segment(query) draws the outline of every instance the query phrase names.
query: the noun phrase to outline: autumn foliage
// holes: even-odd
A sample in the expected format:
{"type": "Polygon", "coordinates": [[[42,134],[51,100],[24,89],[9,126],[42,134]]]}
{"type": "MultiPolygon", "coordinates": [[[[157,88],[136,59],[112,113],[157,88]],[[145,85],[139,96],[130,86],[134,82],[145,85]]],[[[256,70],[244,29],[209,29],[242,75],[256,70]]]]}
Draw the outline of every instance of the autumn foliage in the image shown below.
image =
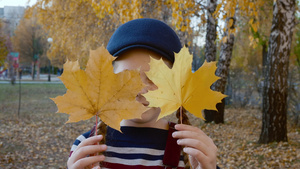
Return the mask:
{"type": "Polygon", "coordinates": [[[3,66],[4,64],[4,62],[8,53],[9,52],[5,43],[6,43],[6,39],[5,41],[6,38],[3,32],[2,33],[3,25],[2,20],[0,20],[0,66],[3,66]]]}

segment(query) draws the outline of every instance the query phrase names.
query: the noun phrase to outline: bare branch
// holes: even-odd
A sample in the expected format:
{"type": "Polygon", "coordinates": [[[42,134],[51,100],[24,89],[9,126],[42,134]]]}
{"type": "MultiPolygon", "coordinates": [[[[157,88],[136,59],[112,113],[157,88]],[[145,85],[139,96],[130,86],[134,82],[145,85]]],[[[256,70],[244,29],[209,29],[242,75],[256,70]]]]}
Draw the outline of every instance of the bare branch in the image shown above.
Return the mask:
{"type": "Polygon", "coordinates": [[[199,2],[196,3],[196,4],[203,8],[207,10],[209,8],[201,3],[202,1],[199,2]]]}

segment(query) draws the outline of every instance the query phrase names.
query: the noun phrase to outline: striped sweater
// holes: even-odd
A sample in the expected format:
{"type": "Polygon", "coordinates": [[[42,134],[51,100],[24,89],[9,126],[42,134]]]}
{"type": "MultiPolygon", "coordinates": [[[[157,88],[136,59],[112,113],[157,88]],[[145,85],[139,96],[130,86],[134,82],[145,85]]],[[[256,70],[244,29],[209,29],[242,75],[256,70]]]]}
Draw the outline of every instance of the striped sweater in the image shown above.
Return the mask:
{"type": "MultiPolygon", "coordinates": [[[[101,168],[106,169],[110,168],[111,169],[165,169],[165,167],[162,160],[163,160],[164,152],[168,135],[168,131],[160,129],[152,128],[148,128],[130,127],[126,126],[121,128],[122,133],[109,127],[108,126],[106,138],[107,151],[103,153],[106,157],[105,161],[102,164],[101,168]]],[[[91,131],[90,131],[78,137],[74,143],[71,149],[71,153],[75,150],[80,143],[91,135],[91,131]]],[[[181,156],[177,169],[184,169],[183,157],[181,156]]]]}

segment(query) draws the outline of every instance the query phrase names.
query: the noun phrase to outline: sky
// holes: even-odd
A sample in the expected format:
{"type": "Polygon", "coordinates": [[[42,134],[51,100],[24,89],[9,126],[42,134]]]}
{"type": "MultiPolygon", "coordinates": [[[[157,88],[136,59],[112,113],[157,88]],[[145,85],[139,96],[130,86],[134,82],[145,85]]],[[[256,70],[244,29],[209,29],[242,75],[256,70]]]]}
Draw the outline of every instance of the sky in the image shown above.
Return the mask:
{"type": "MultiPolygon", "coordinates": [[[[0,8],[3,8],[5,6],[22,6],[26,7],[28,4],[28,2],[29,0],[0,0],[0,8]]],[[[30,1],[29,5],[31,6],[36,3],[37,0],[31,0],[30,1]]]]}

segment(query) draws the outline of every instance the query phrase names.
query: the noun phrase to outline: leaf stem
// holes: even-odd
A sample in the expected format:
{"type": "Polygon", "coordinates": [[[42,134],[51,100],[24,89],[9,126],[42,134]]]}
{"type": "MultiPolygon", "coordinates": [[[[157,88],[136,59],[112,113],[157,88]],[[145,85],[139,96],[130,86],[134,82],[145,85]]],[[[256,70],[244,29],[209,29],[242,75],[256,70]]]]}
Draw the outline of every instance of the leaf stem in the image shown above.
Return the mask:
{"type": "Polygon", "coordinates": [[[181,124],[183,124],[182,119],[182,106],[180,106],[180,120],[181,124]]]}
{"type": "Polygon", "coordinates": [[[97,136],[97,131],[98,125],[97,127],[98,123],[98,112],[95,116],[96,119],[95,130],[94,136],[97,136]]]}
{"type": "MultiPolygon", "coordinates": [[[[95,131],[94,136],[97,136],[98,120],[98,112],[95,116],[96,120],[95,121],[95,131]]],[[[95,164],[92,164],[93,169],[96,165],[97,167],[97,163],[93,163],[95,164]]],[[[94,155],[93,153],[93,156],[97,156],[98,154],[99,153],[95,153],[94,155]]],[[[99,145],[99,142],[98,142],[96,143],[95,144],[95,145],[99,145]]]]}

